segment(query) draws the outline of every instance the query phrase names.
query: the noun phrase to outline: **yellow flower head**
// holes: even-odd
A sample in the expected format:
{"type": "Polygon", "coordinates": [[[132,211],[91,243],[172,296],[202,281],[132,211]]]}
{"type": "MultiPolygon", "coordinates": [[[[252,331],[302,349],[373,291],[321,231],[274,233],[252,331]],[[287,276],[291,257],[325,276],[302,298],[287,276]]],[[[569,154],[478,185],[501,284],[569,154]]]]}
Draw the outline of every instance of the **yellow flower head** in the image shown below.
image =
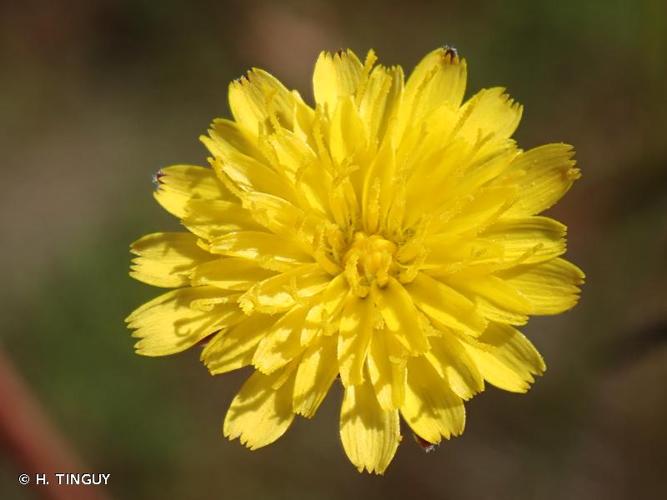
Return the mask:
{"type": "Polygon", "coordinates": [[[516,328],[533,315],[557,314],[574,307],[584,275],[579,268],[560,257],[565,251],[565,225],[539,214],[559,200],[579,176],[570,145],[550,144],[523,152],[511,138],[523,111],[500,88],[484,89],[463,103],[467,63],[452,49],[442,47],[426,55],[405,82],[402,68],[377,65],[372,50],[363,64],[351,50],[320,54],[313,72],[315,108],[263,70],[255,69],[229,86],[229,102],[234,120],[216,119],[202,141],[210,151],[209,167],[175,165],[158,172],[156,201],[181,220],[186,232],[149,234],[133,244],[132,276],[148,284],[173,289],[142,306],[128,317],[139,355],[156,356],[177,353],[206,340],[201,359],[213,375],[252,365],[254,371],[233,401],[224,421],[224,435],[256,450],[283,436],[296,415],[312,417],[337,378],[344,392],[340,417],[340,435],[345,452],[357,469],[383,473],[401,441],[399,415],[422,443],[434,444],[463,432],[465,419],[464,401],[483,390],[485,381],[508,391],[524,392],[546,365],[532,344],[516,328]]]}

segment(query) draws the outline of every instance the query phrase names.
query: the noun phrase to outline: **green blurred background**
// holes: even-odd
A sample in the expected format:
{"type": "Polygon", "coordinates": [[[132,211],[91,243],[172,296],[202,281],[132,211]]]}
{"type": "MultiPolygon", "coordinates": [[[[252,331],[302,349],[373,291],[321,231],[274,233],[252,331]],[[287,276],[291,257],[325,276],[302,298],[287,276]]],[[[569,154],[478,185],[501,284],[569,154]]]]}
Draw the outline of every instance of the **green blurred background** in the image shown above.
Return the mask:
{"type": "MultiPolygon", "coordinates": [[[[48,415],[89,469],[113,474],[109,491],[114,498],[211,499],[301,499],[378,498],[517,499],[664,498],[667,491],[667,164],[667,4],[663,0],[627,1],[409,2],[297,1],[46,1],[0,2],[0,151],[3,284],[1,288],[2,346],[48,415]],[[149,359],[136,356],[122,318],[158,291],[128,278],[128,243],[145,233],[179,227],[152,199],[151,174],[170,163],[205,163],[206,152],[197,139],[214,117],[228,115],[226,84],[252,65],[267,69],[312,101],[310,74],[319,50],[350,47],[362,55],[373,46],[384,63],[412,68],[423,54],[442,44],[454,45],[469,60],[469,94],[482,87],[503,85],[526,109],[516,137],[523,148],[560,140],[575,145],[583,178],[551,214],[569,225],[569,257],[588,273],[580,306],[563,316],[533,319],[525,330],[546,358],[549,369],[526,396],[513,395],[492,388],[469,403],[466,433],[426,455],[407,433],[385,477],[359,475],[349,463],[338,440],[338,408],[342,396],[336,386],[313,421],[298,420],[286,436],[273,446],[254,452],[221,438],[222,415],[247,373],[211,377],[199,362],[197,349],[171,358],[149,359]]],[[[17,486],[20,465],[6,446],[0,449],[0,499],[36,499],[44,490],[17,486]]]]}

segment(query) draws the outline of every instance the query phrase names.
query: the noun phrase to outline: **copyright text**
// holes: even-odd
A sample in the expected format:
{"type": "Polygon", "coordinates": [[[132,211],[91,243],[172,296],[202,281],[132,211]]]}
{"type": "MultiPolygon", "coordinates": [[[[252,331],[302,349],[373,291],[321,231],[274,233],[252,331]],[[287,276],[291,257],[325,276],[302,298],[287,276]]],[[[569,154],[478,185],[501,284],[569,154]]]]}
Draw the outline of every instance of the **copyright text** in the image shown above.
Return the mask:
{"type": "Polygon", "coordinates": [[[110,480],[111,473],[62,473],[58,472],[53,474],[37,473],[32,475],[23,473],[18,476],[18,484],[25,486],[31,483],[37,485],[47,485],[52,484],[56,485],[79,486],[89,486],[108,485],[110,480]]]}

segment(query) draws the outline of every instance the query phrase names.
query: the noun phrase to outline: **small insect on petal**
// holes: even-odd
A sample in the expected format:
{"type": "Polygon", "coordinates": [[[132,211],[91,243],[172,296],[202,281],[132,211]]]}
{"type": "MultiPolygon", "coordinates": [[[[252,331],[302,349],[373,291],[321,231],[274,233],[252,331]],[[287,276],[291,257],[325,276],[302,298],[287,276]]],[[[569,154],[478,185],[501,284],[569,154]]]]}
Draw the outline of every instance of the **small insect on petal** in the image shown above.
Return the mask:
{"type": "Polygon", "coordinates": [[[430,453],[436,450],[438,446],[438,445],[430,442],[413,433],[413,436],[415,441],[422,449],[425,453],[430,453]]]}
{"type": "Polygon", "coordinates": [[[155,190],[157,190],[162,183],[161,180],[165,175],[164,171],[160,169],[155,173],[152,176],[152,183],[155,190]]]}
{"type": "Polygon", "coordinates": [[[447,45],[446,44],[443,48],[445,52],[445,56],[447,56],[451,58],[452,59],[458,58],[458,50],[454,47],[447,45]]]}

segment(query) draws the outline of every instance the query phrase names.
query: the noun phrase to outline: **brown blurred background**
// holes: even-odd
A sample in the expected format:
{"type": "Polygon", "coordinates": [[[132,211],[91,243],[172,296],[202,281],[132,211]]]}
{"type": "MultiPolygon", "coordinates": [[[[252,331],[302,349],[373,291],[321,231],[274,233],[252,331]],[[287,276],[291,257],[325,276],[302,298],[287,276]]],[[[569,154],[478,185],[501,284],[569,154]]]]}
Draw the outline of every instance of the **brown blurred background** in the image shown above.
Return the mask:
{"type": "MultiPolygon", "coordinates": [[[[0,2],[0,174],[3,188],[0,203],[2,281],[0,343],[48,417],[89,470],[112,473],[109,495],[124,499],[315,499],[364,498],[515,499],[664,498],[667,493],[667,138],[667,4],[662,0],[626,1],[420,2],[328,0],[275,2],[241,1],[48,1],[0,2]],[[575,145],[584,177],[552,213],[570,227],[570,256],[588,275],[581,304],[567,315],[533,320],[525,330],[547,359],[549,370],[525,397],[491,389],[468,404],[467,432],[427,456],[407,434],[385,478],[358,474],[344,456],[337,433],[340,392],[333,390],[313,422],[298,421],[279,443],[254,453],[221,438],[220,424],[226,408],[247,373],[210,378],[194,351],[170,358],[148,359],[136,356],[122,320],[134,307],[159,292],[128,278],[128,243],[145,233],[179,227],[151,198],[151,173],[170,163],[204,163],[206,154],[197,139],[214,117],[227,115],[226,86],[250,66],[266,68],[312,101],[310,74],[319,50],[350,47],[362,55],[373,46],[383,62],[411,68],[423,54],[442,44],[454,45],[469,60],[469,91],[502,84],[526,109],[517,137],[524,148],[561,140],[575,145]]],[[[7,442],[0,449],[0,499],[41,499],[45,489],[18,486],[21,462],[7,442]]]]}

